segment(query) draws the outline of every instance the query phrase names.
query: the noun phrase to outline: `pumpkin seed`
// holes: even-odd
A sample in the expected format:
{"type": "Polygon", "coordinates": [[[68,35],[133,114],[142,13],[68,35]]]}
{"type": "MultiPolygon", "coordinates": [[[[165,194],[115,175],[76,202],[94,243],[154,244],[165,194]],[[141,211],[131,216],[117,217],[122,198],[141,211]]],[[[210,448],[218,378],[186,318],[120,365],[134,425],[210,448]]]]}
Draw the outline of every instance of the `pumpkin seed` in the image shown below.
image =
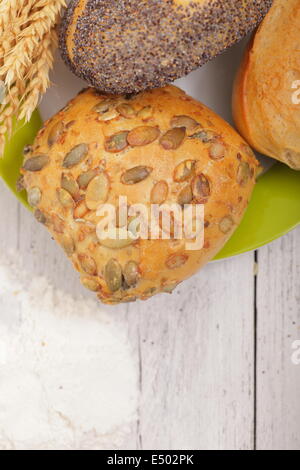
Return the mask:
{"type": "Polygon", "coordinates": [[[91,180],[87,187],[86,193],[86,197],[85,199],[87,207],[91,210],[96,210],[100,204],[104,203],[107,200],[109,188],[109,179],[106,173],[104,171],[91,180]]]}
{"type": "Polygon", "coordinates": [[[193,179],[192,186],[192,190],[194,198],[200,203],[206,203],[211,193],[211,186],[209,181],[207,177],[203,174],[199,174],[193,179]]]}
{"type": "Polygon", "coordinates": [[[88,209],[86,205],[85,200],[80,200],[76,205],[74,209],[73,215],[74,219],[83,219],[86,214],[87,214],[88,210],[88,209]]]}
{"type": "Polygon", "coordinates": [[[57,215],[55,214],[51,216],[53,226],[53,230],[58,233],[64,233],[65,229],[65,225],[64,220],[60,217],[57,215]]]}
{"type": "Polygon", "coordinates": [[[86,288],[91,291],[96,292],[100,289],[100,285],[99,282],[94,279],[88,278],[82,278],[81,281],[82,285],[86,288]]]}
{"type": "Polygon", "coordinates": [[[174,181],[178,182],[182,182],[187,180],[188,179],[193,175],[195,166],[195,161],[193,160],[186,160],[182,162],[175,168],[174,175],[174,181]]]}
{"type": "Polygon", "coordinates": [[[32,157],[25,161],[23,168],[26,171],[35,172],[40,171],[48,165],[50,161],[49,157],[46,155],[37,155],[39,156],[32,157]]]}
{"type": "Polygon", "coordinates": [[[218,133],[217,135],[214,131],[208,130],[203,130],[199,132],[198,132],[191,136],[189,138],[198,139],[204,143],[208,143],[213,142],[219,138],[218,133]]]}
{"type": "Polygon", "coordinates": [[[185,204],[189,204],[191,203],[193,199],[193,195],[191,186],[189,185],[187,185],[181,190],[178,196],[178,198],[177,200],[179,205],[184,206],[185,204]]]}
{"type": "Polygon", "coordinates": [[[47,223],[47,219],[45,215],[38,209],[36,211],[35,209],[34,215],[37,221],[42,224],[46,224],[47,223]]]}
{"type": "Polygon", "coordinates": [[[88,152],[88,145],[84,143],[82,144],[77,145],[69,152],[68,152],[63,161],[62,166],[65,168],[71,168],[77,165],[78,164],[87,156],[88,152]]]}
{"type": "Polygon", "coordinates": [[[181,267],[187,262],[188,258],[188,256],[186,255],[180,255],[174,254],[176,255],[172,255],[167,259],[166,264],[166,266],[170,269],[176,269],[181,267]]]}
{"type": "Polygon", "coordinates": [[[79,187],[72,175],[62,173],[61,184],[61,188],[66,191],[72,196],[75,201],[79,198],[79,187]]]}
{"type": "Polygon", "coordinates": [[[31,145],[26,145],[23,149],[23,155],[25,156],[32,152],[33,148],[31,145]]]}
{"type": "Polygon", "coordinates": [[[158,127],[142,126],[136,128],[129,132],[127,139],[129,145],[134,146],[132,147],[139,146],[144,146],[149,144],[153,142],[159,137],[160,133],[158,127]]]}
{"type": "Polygon", "coordinates": [[[160,143],[165,150],[175,150],[179,148],[183,141],[186,133],[186,129],[183,127],[177,127],[170,130],[160,138],[160,143]]]}
{"type": "Polygon", "coordinates": [[[170,123],[172,128],[179,128],[183,127],[187,130],[191,130],[198,126],[199,124],[196,120],[188,116],[184,115],[180,115],[178,116],[174,116],[171,121],[170,123]]]}
{"type": "Polygon", "coordinates": [[[115,104],[113,100],[107,99],[98,103],[94,106],[92,110],[100,114],[103,114],[108,112],[114,104],[115,104]]]}
{"type": "Polygon", "coordinates": [[[136,285],[139,279],[140,275],[137,263],[134,261],[129,261],[125,266],[123,272],[124,278],[127,285],[131,287],[136,285]]]}
{"type": "Polygon", "coordinates": [[[97,273],[97,266],[95,260],[91,257],[85,254],[79,254],[78,257],[78,259],[82,269],[88,274],[91,275],[96,275],[97,273]]]}
{"type": "Polygon", "coordinates": [[[97,227],[96,232],[97,236],[101,245],[107,248],[114,249],[121,249],[130,245],[135,241],[131,236],[130,238],[129,232],[124,228],[117,228],[110,231],[109,230],[105,232],[105,239],[104,237],[104,233],[100,232],[97,227]]]}
{"type": "Polygon", "coordinates": [[[34,188],[30,188],[27,193],[28,203],[29,203],[31,207],[36,207],[39,203],[41,199],[42,194],[40,188],[36,187],[32,187],[34,188]]]}
{"type": "Polygon", "coordinates": [[[249,145],[245,144],[244,144],[241,146],[242,150],[243,151],[250,157],[253,158],[255,158],[255,155],[253,151],[249,145]]]}
{"type": "Polygon", "coordinates": [[[119,114],[116,109],[112,109],[108,111],[107,112],[102,114],[101,117],[98,118],[98,120],[103,121],[109,121],[114,119],[118,117],[119,115],[119,114]]]}
{"type": "Polygon", "coordinates": [[[121,177],[121,181],[123,184],[130,185],[138,183],[146,179],[150,174],[153,170],[151,168],[144,166],[137,166],[130,169],[123,173],[121,177]]]}
{"type": "Polygon", "coordinates": [[[54,125],[51,130],[48,136],[48,146],[51,147],[57,142],[64,131],[64,125],[63,121],[60,121],[54,125]]]}
{"type": "Polygon", "coordinates": [[[132,106],[124,103],[122,104],[121,104],[116,108],[118,112],[122,117],[127,118],[131,118],[135,116],[136,114],[136,113],[132,106]]]}
{"type": "Polygon", "coordinates": [[[125,149],[128,145],[127,138],[129,131],[123,131],[118,133],[117,133],[108,138],[105,143],[105,150],[108,152],[119,152],[125,149]]]}
{"type": "Polygon", "coordinates": [[[221,221],[220,220],[219,227],[222,233],[227,234],[232,228],[234,224],[234,221],[232,217],[230,216],[225,216],[221,221]]]}
{"type": "Polygon", "coordinates": [[[152,204],[160,204],[164,203],[167,198],[168,194],[168,190],[169,190],[167,182],[163,180],[157,182],[152,189],[151,193],[150,198],[152,204]]]}
{"type": "Polygon", "coordinates": [[[237,181],[240,186],[246,186],[247,183],[251,176],[251,170],[250,166],[247,162],[243,161],[239,164],[239,165],[237,173],[237,181]]]}
{"type": "Polygon", "coordinates": [[[111,292],[115,292],[119,290],[121,288],[122,284],[122,270],[120,265],[117,260],[113,259],[109,259],[111,260],[106,264],[104,276],[106,283],[108,287],[111,292]]]}
{"type": "Polygon", "coordinates": [[[80,189],[86,189],[91,180],[98,174],[98,170],[97,169],[93,169],[92,170],[88,170],[88,171],[83,173],[78,176],[77,181],[78,185],[80,189]]]}
{"type": "Polygon", "coordinates": [[[139,111],[137,115],[140,119],[145,120],[147,120],[151,118],[153,113],[153,110],[151,106],[146,106],[139,111]]]}
{"type": "Polygon", "coordinates": [[[69,192],[63,189],[59,188],[58,190],[57,188],[57,195],[58,199],[62,206],[67,207],[71,207],[74,205],[74,201],[72,197],[69,192]]]}
{"type": "Polygon", "coordinates": [[[209,155],[211,159],[215,160],[219,160],[224,158],[225,156],[226,149],[224,145],[222,143],[218,142],[216,142],[211,145],[209,149],[209,155]]]}
{"type": "Polygon", "coordinates": [[[24,190],[25,188],[25,180],[23,175],[21,175],[18,179],[16,184],[16,188],[17,192],[20,192],[24,190]]]}
{"type": "Polygon", "coordinates": [[[61,245],[67,255],[68,256],[72,256],[72,255],[75,251],[75,244],[73,239],[70,235],[66,234],[64,234],[61,239],[61,245]]]}

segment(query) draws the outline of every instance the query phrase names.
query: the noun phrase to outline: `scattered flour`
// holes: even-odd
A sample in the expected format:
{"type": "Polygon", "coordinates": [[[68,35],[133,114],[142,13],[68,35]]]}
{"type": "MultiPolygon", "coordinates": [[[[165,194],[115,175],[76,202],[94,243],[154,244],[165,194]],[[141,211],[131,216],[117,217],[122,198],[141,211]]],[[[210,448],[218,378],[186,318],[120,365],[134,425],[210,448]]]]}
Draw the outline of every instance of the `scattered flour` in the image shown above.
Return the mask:
{"type": "Polygon", "coordinates": [[[136,364],[131,356],[130,347],[119,326],[112,321],[109,316],[101,311],[101,305],[92,300],[81,299],[77,301],[63,292],[55,290],[43,277],[26,282],[27,275],[14,264],[1,261],[0,266],[0,449],[110,449],[119,448],[129,432],[135,416],[138,398],[136,364]]]}

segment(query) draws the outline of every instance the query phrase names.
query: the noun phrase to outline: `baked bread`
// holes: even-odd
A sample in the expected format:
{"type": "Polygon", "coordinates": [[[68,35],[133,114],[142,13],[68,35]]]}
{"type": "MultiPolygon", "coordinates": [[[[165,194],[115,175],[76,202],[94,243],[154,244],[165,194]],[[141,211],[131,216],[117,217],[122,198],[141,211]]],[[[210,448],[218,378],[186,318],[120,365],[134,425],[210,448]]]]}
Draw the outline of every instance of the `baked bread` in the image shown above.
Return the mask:
{"type": "Polygon", "coordinates": [[[39,133],[32,148],[27,148],[22,172],[29,201],[34,208],[37,219],[47,226],[54,238],[63,248],[80,274],[83,285],[96,292],[102,301],[109,304],[147,298],[159,292],[169,292],[180,282],[190,276],[215,256],[231,235],[240,222],[248,203],[254,184],[258,164],[251,149],[230,126],[210,110],[175,87],[170,86],[130,97],[101,95],[92,88],[82,92],[60,112],[47,122],[39,133]],[[118,207],[120,196],[127,197],[128,206],[138,202],[150,210],[150,204],[177,204],[179,208],[186,204],[203,204],[205,209],[204,220],[205,234],[203,247],[196,250],[187,245],[191,237],[176,237],[171,224],[167,239],[128,239],[129,230],[134,232],[132,216],[116,222],[120,233],[126,233],[125,239],[103,239],[98,229],[101,218],[96,210],[103,202],[118,207]]]}
{"type": "Polygon", "coordinates": [[[267,12],[273,0],[117,0],[71,0],[62,22],[60,33],[60,45],[63,57],[74,73],[101,91],[109,93],[131,93],[162,86],[186,75],[238,41],[256,26],[267,12]]]}
{"type": "Polygon", "coordinates": [[[233,114],[238,129],[251,146],[261,153],[279,160],[285,163],[295,170],[300,170],[300,71],[299,50],[300,6],[299,0],[275,0],[273,5],[251,42],[246,53],[236,79],[233,96],[233,114]]]}

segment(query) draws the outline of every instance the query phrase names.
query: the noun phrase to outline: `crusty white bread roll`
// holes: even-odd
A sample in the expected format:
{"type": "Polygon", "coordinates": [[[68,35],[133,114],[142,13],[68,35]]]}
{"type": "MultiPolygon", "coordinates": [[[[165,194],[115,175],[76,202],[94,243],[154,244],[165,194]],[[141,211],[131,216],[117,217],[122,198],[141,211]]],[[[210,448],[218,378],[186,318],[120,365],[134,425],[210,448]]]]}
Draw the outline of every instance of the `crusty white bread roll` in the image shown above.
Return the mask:
{"type": "Polygon", "coordinates": [[[109,93],[130,93],[162,86],[184,76],[239,40],[255,27],[267,12],[273,0],[117,0],[71,0],[64,17],[60,32],[60,44],[63,57],[74,73],[101,91],[109,93]]]}
{"type": "Polygon", "coordinates": [[[251,42],[246,52],[236,79],[233,96],[233,114],[238,129],[251,146],[261,153],[279,160],[296,170],[300,170],[300,44],[299,40],[300,22],[300,0],[274,0],[274,3],[251,42]]]}
{"type": "Polygon", "coordinates": [[[102,95],[89,88],[74,99],[60,112],[47,122],[39,133],[32,148],[27,148],[22,171],[29,201],[34,208],[37,219],[47,226],[55,240],[62,246],[81,276],[82,285],[96,292],[102,301],[109,304],[147,298],[157,293],[172,291],[177,284],[190,276],[216,255],[241,221],[253,189],[258,164],[251,150],[242,138],[225,122],[210,110],[175,87],[170,86],[131,97],[102,95]],[[102,239],[98,224],[102,220],[96,211],[103,202],[118,208],[120,196],[126,196],[128,205],[139,203],[149,211],[151,204],[173,204],[183,209],[185,204],[202,205],[204,209],[204,243],[196,249],[187,243],[194,243],[190,236],[176,237],[172,223],[166,238],[132,240],[127,235],[135,230],[133,216],[117,221],[117,229],[126,234],[125,239],[102,239]]]}

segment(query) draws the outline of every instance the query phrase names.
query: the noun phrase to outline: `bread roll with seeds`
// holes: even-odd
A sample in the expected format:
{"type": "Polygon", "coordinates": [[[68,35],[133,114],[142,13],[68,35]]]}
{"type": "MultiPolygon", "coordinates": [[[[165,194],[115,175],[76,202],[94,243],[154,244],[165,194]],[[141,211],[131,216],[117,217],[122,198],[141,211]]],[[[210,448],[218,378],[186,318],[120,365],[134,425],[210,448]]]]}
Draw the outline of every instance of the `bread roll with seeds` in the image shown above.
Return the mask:
{"type": "Polygon", "coordinates": [[[272,0],[123,0],[116,1],[105,0],[72,0],[67,9],[60,29],[60,46],[63,58],[75,74],[84,79],[91,85],[107,93],[134,93],[150,88],[161,87],[187,74],[208,61],[243,37],[259,23],[270,7],[272,0]]]}
{"type": "Polygon", "coordinates": [[[29,201],[34,208],[36,218],[46,226],[80,273],[82,284],[96,293],[102,301],[109,304],[147,298],[157,293],[172,291],[177,284],[193,274],[216,255],[241,221],[255,183],[255,177],[258,164],[252,152],[239,135],[225,122],[210,110],[175,87],[169,86],[130,97],[126,96],[101,95],[93,89],[87,89],[70,102],[67,106],[44,125],[31,149],[27,149],[22,171],[29,201]],[[141,203],[149,210],[151,204],[203,204],[205,209],[205,237],[203,249],[193,250],[187,246],[188,238],[176,239],[170,227],[170,239],[132,239],[128,236],[134,219],[117,220],[118,232],[125,234],[124,239],[102,239],[97,227],[100,219],[95,210],[103,202],[118,207],[119,196],[126,196],[128,204],[141,203]]]}
{"type": "Polygon", "coordinates": [[[274,0],[274,4],[258,30],[247,50],[236,80],[233,97],[233,106],[235,122],[245,139],[258,151],[285,163],[293,169],[300,170],[300,72],[299,49],[300,9],[300,0],[274,0]]]}

